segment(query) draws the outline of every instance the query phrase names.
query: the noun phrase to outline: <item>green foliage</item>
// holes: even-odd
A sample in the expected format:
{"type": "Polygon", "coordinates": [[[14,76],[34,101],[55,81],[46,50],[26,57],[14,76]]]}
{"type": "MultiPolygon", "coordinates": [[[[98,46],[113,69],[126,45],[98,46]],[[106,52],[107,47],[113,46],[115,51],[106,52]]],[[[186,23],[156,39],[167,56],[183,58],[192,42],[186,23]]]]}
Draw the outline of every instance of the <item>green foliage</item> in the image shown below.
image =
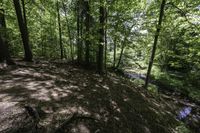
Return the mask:
{"type": "Polygon", "coordinates": [[[197,101],[200,101],[200,90],[195,89],[197,88],[193,88],[191,89],[190,90],[189,97],[190,97],[197,101]]]}
{"type": "Polygon", "coordinates": [[[137,78],[133,80],[133,84],[139,87],[143,87],[145,82],[144,81],[144,80],[137,78]]]}
{"type": "Polygon", "coordinates": [[[167,88],[171,90],[177,91],[183,93],[184,95],[188,95],[191,98],[195,100],[200,101],[200,91],[198,89],[198,85],[199,83],[195,81],[199,81],[198,76],[197,78],[198,72],[197,75],[194,75],[190,73],[189,75],[187,74],[180,75],[182,74],[180,73],[164,72],[156,73],[155,69],[153,72],[154,72],[153,74],[156,81],[159,82],[160,86],[160,87],[167,88]],[[196,78],[192,79],[193,75],[196,78]]]}
{"type": "MultiPolygon", "coordinates": [[[[156,96],[158,95],[158,89],[156,85],[150,84],[149,83],[148,91],[152,94],[156,96]]],[[[137,78],[132,81],[135,86],[139,87],[143,87],[145,83],[144,80],[137,78]]]]}
{"type": "Polygon", "coordinates": [[[180,123],[180,125],[176,127],[176,133],[191,133],[191,131],[186,127],[184,123],[180,123]]]}
{"type": "MultiPolygon", "coordinates": [[[[189,93],[189,96],[196,98],[198,94],[197,89],[200,85],[198,81],[200,81],[200,24],[199,26],[200,18],[199,2],[190,0],[186,1],[178,0],[172,0],[167,2],[163,23],[160,34],[152,73],[154,78],[174,90],[179,90],[186,94],[189,93]]],[[[144,73],[148,65],[150,55],[156,29],[156,25],[159,13],[159,9],[161,1],[134,0],[113,0],[104,2],[103,6],[108,9],[107,23],[104,25],[107,30],[107,62],[108,67],[116,65],[119,61],[121,50],[124,49],[119,67],[123,69],[131,69],[132,72],[144,73]],[[114,50],[114,42],[116,45],[116,57],[115,61],[113,60],[114,50]]],[[[31,47],[35,58],[41,58],[54,59],[59,58],[59,43],[57,18],[56,1],[54,0],[45,1],[41,0],[29,0],[26,4],[26,13],[31,47]]],[[[59,11],[61,16],[62,40],[64,47],[64,55],[67,60],[71,59],[71,52],[77,53],[77,10],[77,0],[58,0],[59,4],[59,11]]],[[[90,32],[89,37],[85,31],[85,22],[84,7],[82,4],[81,9],[80,22],[83,29],[80,39],[83,45],[83,58],[85,55],[85,44],[84,40],[88,39],[91,43],[90,48],[90,55],[91,62],[96,62],[99,42],[99,8],[100,4],[99,0],[90,0],[89,7],[90,5],[90,32]]],[[[12,0],[3,0],[0,5],[5,9],[7,29],[0,30],[1,33],[6,32],[10,50],[12,56],[18,57],[22,57],[24,53],[15,11],[13,5],[12,0]]],[[[133,82],[138,86],[142,87],[143,83],[137,79],[133,82]]],[[[157,93],[156,86],[150,86],[150,91],[157,93]]]]}
{"type": "Polygon", "coordinates": [[[149,85],[147,89],[149,92],[155,96],[158,96],[158,87],[156,85],[150,84],[149,85]]]}

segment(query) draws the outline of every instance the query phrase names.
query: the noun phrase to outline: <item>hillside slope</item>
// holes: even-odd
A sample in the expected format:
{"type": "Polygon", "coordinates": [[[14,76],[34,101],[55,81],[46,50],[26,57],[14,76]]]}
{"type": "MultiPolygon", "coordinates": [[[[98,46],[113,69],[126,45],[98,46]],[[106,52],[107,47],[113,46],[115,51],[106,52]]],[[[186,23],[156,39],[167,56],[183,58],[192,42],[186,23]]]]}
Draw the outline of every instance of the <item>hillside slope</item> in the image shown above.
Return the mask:
{"type": "Polygon", "coordinates": [[[0,77],[0,102],[18,102],[22,104],[27,104],[35,107],[38,111],[41,119],[40,122],[39,131],[48,133],[55,132],[87,133],[170,133],[177,132],[180,123],[176,120],[171,112],[166,109],[165,103],[164,103],[158,99],[153,98],[144,91],[143,92],[138,88],[131,87],[124,79],[118,77],[111,73],[107,76],[100,76],[93,71],[85,70],[75,66],[63,63],[53,63],[43,62],[39,64],[18,62],[16,67],[6,68],[6,70],[1,70],[0,77]]]}

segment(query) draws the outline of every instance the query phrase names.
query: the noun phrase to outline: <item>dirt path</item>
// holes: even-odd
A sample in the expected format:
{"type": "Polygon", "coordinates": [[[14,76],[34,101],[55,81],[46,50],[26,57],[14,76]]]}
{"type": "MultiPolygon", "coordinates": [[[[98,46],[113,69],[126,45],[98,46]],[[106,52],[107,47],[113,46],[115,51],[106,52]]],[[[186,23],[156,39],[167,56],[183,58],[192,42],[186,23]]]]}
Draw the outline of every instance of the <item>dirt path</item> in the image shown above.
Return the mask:
{"type": "Polygon", "coordinates": [[[23,104],[28,104],[36,107],[41,118],[40,124],[43,128],[41,132],[60,132],[83,133],[171,133],[176,131],[176,127],[180,124],[174,119],[173,115],[169,111],[165,110],[165,106],[161,104],[159,100],[149,99],[145,94],[140,92],[136,88],[128,86],[124,80],[114,76],[102,77],[96,74],[92,71],[84,70],[74,66],[61,63],[55,65],[42,62],[44,63],[38,64],[28,63],[30,64],[18,63],[18,67],[8,68],[7,70],[0,73],[0,102],[19,102],[23,104]],[[57,127],[62,127],[62,130],[56,131],[57,127]],[[70,122],[66,121],[70,118],[70,122]]]}

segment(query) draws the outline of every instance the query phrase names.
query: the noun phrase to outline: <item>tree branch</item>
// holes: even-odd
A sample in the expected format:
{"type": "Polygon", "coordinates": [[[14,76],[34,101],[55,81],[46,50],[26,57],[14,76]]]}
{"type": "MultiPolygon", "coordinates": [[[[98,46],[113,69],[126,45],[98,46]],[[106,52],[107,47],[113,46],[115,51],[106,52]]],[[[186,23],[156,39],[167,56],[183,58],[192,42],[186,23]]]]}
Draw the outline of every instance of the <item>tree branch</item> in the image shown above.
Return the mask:
{"type": "Polygon", "coordinates": [[[187,12],[175,5],[174,3],[170,2],[166,4],[169,5],[170,5],[175,8],[179,11],[180,11],[180,14],[184,16],[185,20],[191,25],[192,25],[199,30],[199,27],[195,24],[190,21],[189,20],[187,16],[187,12]]]}

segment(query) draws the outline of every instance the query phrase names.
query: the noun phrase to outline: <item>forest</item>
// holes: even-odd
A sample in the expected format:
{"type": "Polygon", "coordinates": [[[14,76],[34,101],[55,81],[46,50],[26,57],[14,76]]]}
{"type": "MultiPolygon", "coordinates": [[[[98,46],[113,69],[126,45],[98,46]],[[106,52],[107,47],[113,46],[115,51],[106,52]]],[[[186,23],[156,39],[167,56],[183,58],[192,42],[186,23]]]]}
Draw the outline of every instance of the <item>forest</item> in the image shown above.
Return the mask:
{"type": "Polygon", "coordinates": [[[0,133],[200,133],[200,0],[0,0],[0,133]]]}

